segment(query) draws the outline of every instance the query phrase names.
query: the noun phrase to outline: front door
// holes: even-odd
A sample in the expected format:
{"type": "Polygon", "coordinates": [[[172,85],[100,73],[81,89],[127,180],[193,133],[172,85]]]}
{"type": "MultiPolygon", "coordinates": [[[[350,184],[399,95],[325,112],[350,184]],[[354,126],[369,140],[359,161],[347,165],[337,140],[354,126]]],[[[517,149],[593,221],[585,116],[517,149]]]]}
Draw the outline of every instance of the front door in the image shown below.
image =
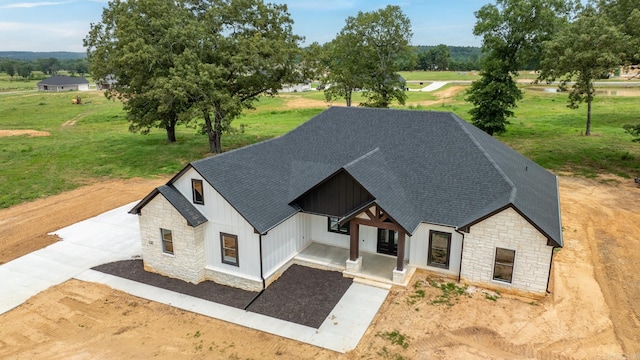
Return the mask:
{"type": "Polygon", "coordinates": [[[377,252],[390,255],[397,256],[398,232],[396,231],[384,229],[378,229],[377,252]]]}

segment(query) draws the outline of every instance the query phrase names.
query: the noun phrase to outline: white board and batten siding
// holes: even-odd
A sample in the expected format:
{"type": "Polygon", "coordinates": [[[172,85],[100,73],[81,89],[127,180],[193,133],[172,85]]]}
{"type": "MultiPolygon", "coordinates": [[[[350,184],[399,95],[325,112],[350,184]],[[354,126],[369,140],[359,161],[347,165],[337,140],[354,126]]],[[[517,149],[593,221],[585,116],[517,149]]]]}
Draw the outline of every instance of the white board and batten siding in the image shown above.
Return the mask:
{"type": "Polygon", "coordinates": [[[272,229],[267,234],[262,236],[263,258],[263,267],[265,279],[270,277],[289,261],[305,247],[311,242],[310,227],[310,219],[313,215],[302,213],[297,213],[272,229]]]}
{"type": "Polygon", "coordinates": [[[454,228],[426,223],[422,223],[414,233],[409,244],[410,252],[411,255],[409,265],[450,276],[458,276],[460,268],[461,255],[462,249],[462,235],[454,230],[454,228]],[[451,234],[451,244],[449,258],[449,265],[447,269],[428,265],[429,239],[430,231],[437,231],[451,234]]]}
{"type": "Polygon", "coordinates": [[[194,169],[190,168],[179,178],[173,184],[180,193],[187,199],[192,202],[192,188],[191,179],[203,180],[204,205],[193,204],[208,220],[205,224],[205,238],[206,268],[225,274],[242,277],[255,282],[261,282],[259,235],[255,233],[252,225],[237,211],[194,169]],[[236,235],[238,239],[238,266],[223,263],[222,261],[220,233],[236,235]]]}

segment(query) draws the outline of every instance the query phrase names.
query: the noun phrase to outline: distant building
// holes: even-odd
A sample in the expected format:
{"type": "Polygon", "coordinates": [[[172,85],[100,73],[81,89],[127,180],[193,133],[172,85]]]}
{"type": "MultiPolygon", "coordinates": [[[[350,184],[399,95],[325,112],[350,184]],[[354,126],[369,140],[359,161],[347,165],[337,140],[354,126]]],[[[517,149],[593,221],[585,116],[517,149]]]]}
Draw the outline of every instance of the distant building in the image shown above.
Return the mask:
{"type": "Polygon", "coordinates": [[[283,88],[278,91],[284,93],[298,92],[302,92],[311,90],[311,84],[307,82],[303,82],[305,83],[289,84],[283,84],[283,88]]]}
{"type": "Polygon", "coordinates": [[[80,77],[72,77],[61,75],[55,75],[51,77],[41,81],[37,83],[38,91],[49,91],[53,92],[68,91],[89,91],[89,81],[84,78],[80,77]]]}
{"type": "Polygon", "coordinates": [[[96,88],[99,90],[108,90],[112,88],[117,82],[115,76],[111,74],[112,75],[108,75],[103,79],[96,81],[96,88]]]}

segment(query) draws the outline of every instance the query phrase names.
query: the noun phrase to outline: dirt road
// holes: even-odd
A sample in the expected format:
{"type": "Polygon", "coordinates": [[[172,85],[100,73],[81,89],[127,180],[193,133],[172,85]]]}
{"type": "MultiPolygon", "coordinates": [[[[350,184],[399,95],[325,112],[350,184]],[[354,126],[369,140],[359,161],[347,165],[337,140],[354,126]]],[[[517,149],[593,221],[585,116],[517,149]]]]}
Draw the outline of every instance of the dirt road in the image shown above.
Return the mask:
{"type": "MultiPolygon", "coordinates": [[[[144,358],[173,359],[177,357],[195,359],[213,358],[346,359],[502,359],[607,359],[640,358],[640,273],[636,270],[640,259],[640,189],[629,179],[609,178],[594,180],[560,177],[565,247],[556,254],[553,272],[553,294],[540,301],[503,296],[472,288],[462,295],[443,298],[444,292],[430,284],[438,279],[418,270],[408,288],[394,288],[357,348],[348,354],[343,355],[137,298],[101,285],[72,280],[38,294],[20,307],[0,316],[0,359],[81,359],[144,358]]],[[[129,182],[100,183],[64,194],[0,211],[0,253],[4,262],[23,252],[22,245],[29,244],[32,250],[53,240],[46,236],[46,232],[140,198],[163,180],[133,180],[129,182]]]]}

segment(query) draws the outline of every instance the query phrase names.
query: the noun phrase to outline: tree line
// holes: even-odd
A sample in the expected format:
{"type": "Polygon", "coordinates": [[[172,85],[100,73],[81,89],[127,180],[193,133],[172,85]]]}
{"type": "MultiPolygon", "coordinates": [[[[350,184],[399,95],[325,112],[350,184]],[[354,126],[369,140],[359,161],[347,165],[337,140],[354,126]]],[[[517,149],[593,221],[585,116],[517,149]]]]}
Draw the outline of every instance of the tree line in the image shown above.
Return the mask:
{"type": "Polygon", "coordinates": [[[42,58],[31,60],[25,60],[4,58],[0,58],[0,70],[6,73],[12,78],[32,79],[41,78],[45,76],[36,77],[34,74],[35,70],[41,72],[45,75],[54,75],[63,70],[68,72],[73,76],[78,75],[83,76],[89,72],[89,64],[88,60],[83,58],[79,59],[60,59],[51,57],[49,58],[42,58]]]}
{"type": "Polygon", "coordinates": [[[147,133],[156,127],[165,129],[168,142],[175,142],[175,127],[180,124],[195,128],[208,136],[210,152],[221,153],[221,135],[244,110],[252,108],[260,96],[276,94],[284,84],[298,83],[314,79],[322,83],[327,101],[342,99],[351,107],[354,92],[360,92],[365,99],[359,106],[387,107],[395,101],[404,105],[406,84],[398,74],[400,70],[417,69],[425,70],[480,69],[482,78],[472,84],[465,96],[474,105],[470,112],[474,124],[491,135],[506,131],[506,125],[522,95],[516,80],[519,69],[538,69],[540,82],[557,82],[560,88],[569,90],[569,106],[576,107],[583,101],[589,105],[586,134],[590,135],[591,103],[595,94],[592,81],[618,66],[640,61],[640,12],[636,0],[593,0],[584,5],[578,0],[498,0],[477,10],[474,34],[482,38],[481,54],[470,50],[463,59],[453,60],[453,48],[441,44],[433,47],[411,47],[410,42],[412,35],[411,23],[399,6],[391,6],[347,17],[344,26],[331,42],[301,48],[302,38],[292,32],[292,20],[285,5],[269,4],[256,0],[114,0],[104,9],[101,21],[92,25],[84,41],[92,75],[98,79],[112,78],[116,83],[104,93],[109,98],[117,98],[123,102],[132,131],[147,133]]]}

